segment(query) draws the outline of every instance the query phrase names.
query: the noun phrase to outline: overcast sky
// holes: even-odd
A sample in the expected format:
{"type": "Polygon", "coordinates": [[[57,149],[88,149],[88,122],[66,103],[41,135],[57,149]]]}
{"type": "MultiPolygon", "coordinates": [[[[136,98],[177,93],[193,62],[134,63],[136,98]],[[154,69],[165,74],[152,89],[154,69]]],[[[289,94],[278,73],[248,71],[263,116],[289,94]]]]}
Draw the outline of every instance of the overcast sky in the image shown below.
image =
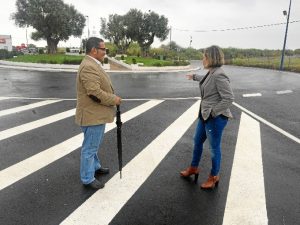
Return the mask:
{"type": "MultiPolygon", "coordinates": [[[[183,47],[188,47],[192,38],[191,46],[195,48],[204,48],[213,44],[223,47],[251,48],[268,49],[282,49],[284,39],[285,25],[271,26],[261,28],[223,31],[211,31],[218,30],[239,28],[281,23],[286,23],[286,18],[283,14],[283,10],[288,11],[289,4],[289,0],[184,0],[110,0],[106,1],[102,0],[64,0],[65,3],[74,5],[77,10],[83,14],[89,16],[89,22],[90,34],[99,36],[100,17],[108,18],[109,14],[117,14],[122,15],[127,13],[130,8],[137,8],[144,12],[151,10],[168,18],[172,31],[171,39],[183,47]]],[[[13,45],[19,45],[26,42],[26,30],[15,26],[14,21],[10,20],[10,14],[16,11],[15,0],[0,0],[1,4],[0,25],[0,35],[12,35],[13,45]]],[[[289,25],[287,44],[287,49],[295,49],[300,48],[300,21],[289,25]]],[[[300,20],[300,0],[292,0],[292,4],[290,18],[290,22],[300,20]]],[[[80,38],[70,38],[69,42],[60,42],[59,46],[71,47],[80,45],[80,38]]],[[[45,46],[47,42],[43,41],[36,42],[30,39],[29,42],[40,46],[45,46]]],[[[157,39],[152,47],[158,47],[161,43],[157,39]]],[[[87,26],[86,26],[82,37],[87,37],[87,26]]],[[[170,41],[170,36],[164,43],[166,44],[170,41]]],[[[32,32],[32,29],[28,29],[28,33],[32,32]]]]}

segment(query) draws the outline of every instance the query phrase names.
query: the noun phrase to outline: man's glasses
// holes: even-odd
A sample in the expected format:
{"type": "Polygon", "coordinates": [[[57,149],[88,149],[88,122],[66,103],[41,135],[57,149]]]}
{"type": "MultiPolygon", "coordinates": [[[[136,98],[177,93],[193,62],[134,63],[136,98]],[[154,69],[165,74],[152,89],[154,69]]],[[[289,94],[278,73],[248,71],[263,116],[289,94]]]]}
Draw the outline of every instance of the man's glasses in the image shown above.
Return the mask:
{"type": "Polygon", "coordinates": [[[99,49],[106,52],[108,50],[105,48],[98,48],[98,47],[95,49],[99,49]]]}

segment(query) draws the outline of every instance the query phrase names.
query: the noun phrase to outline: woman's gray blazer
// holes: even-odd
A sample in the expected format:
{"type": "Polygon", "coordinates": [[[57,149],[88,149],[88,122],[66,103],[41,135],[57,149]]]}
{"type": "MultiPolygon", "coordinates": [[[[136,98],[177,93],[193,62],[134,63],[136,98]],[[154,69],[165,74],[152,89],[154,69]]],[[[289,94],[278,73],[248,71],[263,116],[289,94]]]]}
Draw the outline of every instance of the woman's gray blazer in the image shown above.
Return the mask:
{"type": "Polygon", "coordinates": [[[206,120],[210,117],[209,116],[215,117],[219,115],[223,115],[232,119],[232,115],[229,107],[232,103],[234,99],[234,96],[230,85],[230,81],[221,67],[217,67],[210,70],[209,74],[202,84],[201,83],[202,79],[204,79],[204,76],[194,74],[192,79],[199,82],[201,101],[199,115],[201,114],[203,119],[206,120]]]}

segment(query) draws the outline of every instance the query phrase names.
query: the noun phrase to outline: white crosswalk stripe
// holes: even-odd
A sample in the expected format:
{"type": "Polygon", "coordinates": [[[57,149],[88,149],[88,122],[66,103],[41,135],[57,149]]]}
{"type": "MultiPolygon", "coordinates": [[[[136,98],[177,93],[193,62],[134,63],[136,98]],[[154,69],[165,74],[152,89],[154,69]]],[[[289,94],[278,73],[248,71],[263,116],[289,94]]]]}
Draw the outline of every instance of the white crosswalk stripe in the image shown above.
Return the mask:
{"type": "Polygon", "coordinates": [[[43,106],[62,101],[63,100],[46,100],[44,101],[38,102],[30,104],[23,106],[21,106],[13,108],[0,111],[0,117],[3,116],[15,113],[18,113],[27,110],[43,106]]]}
{"type": "Polygon", "coordinates": [[[223,225],[256,224],[254,225],[267,225],[268,221],[266,207],[265,193],[262,160],[260,129],[259,122],[242,112],[234,159],[226,205],[223,223],[223,225]]]}
{"type": "Polygon", "coordinates": [[[67,225],[86,224],[95,225],[100,224],[104,225],[108,224],[123,206],[143,183],[171,149],[182,136],[195,120],[195,116],[199,108],[199,100],[183,114],[155,139],[123,168],[123,169],[125,175],[121,182],[118,173],[106,183],[106,188],[99,190],[95,194],[76,210],[64,221],[60,224],[67,225]],[[136,171],[140,171],[137,175],[136,171]],[[99,218],[96,221],[95,218],[99,218]]]}
{"type": "Polygon", "coordinates": [[[75,109],[72,109],[67,111],[50,116],[31,122],[21,125],[5,130],[0,132],[0,141],[11,137],[28,131],[47,125],[61,120],[65,119],[69,117],[74,116],[75,112],[75,109]]]}
{"type": "MultiPolygon", "coordinates": [[[[43,151],[35,155],[12,166],[0,171],[0,190],[10,185],[23,178],[40,169],[59,159],[77,149],[81,146],[83,139],[82,134],[79,134],[61,143],[43,151]]],[[[149,101],[127,112],[122,115],[122,119],[124,123],[145,112],[146,111],[159,104],[164,101],[159,100],[149,101]]],[[[115,123],[111,123],[106,126],[105,133],[111,130],[116,127],[115,123]]]]}

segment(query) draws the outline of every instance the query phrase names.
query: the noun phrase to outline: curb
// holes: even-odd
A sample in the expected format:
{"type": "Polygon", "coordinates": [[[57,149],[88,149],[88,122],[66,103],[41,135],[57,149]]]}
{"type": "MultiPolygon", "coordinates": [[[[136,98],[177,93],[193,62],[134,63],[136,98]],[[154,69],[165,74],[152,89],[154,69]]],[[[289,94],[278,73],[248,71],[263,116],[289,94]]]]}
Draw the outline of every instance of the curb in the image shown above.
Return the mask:
{"type": "MultiPolygon", "coordinates": [[[[1,60],[0,61],[0,68],[4,68],[21,70],[30,71],[53,72],[64,72],[77,73],[79,66],[80,65],[74,65],[52,64],[43,64],[33,63],[13,62],[1,60]]],[[[185,67],[179,67],[181,68],[172,67],[166,68],[168,67],[140,67],[136,69],[132,70],[106,70],[107,73],[163,73],[180,72],[184,72],[195,71],[200,69],[200,67],[192,68],[189,66],[185,67]]]]}

